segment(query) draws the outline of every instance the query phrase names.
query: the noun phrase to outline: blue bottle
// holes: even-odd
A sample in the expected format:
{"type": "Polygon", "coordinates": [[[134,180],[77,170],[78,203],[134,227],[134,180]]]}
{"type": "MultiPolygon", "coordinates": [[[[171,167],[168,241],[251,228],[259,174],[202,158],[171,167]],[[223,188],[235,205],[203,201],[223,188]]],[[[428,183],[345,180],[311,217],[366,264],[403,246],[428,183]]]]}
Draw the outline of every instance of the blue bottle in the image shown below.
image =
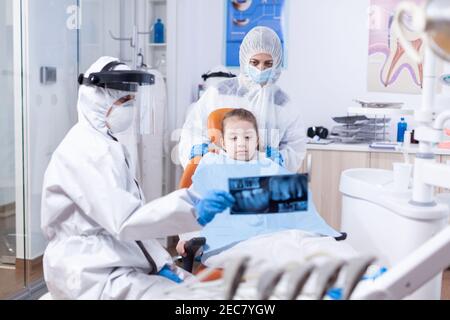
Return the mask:
{"type": "Polygon", "coordinates": [[[407,123],[406,123],[404,118],[402,117],[400,122],[398,122],[397,127],[397,142],[404,142],[404,136],[405,132],[407,129],[407,123]]]}
{"type": "Polygon", "coordinates": [[[154,43],[164,43],[164,24],[163,24],[161,19],[159,17],[153,27],[154,31],[154,43]]]}

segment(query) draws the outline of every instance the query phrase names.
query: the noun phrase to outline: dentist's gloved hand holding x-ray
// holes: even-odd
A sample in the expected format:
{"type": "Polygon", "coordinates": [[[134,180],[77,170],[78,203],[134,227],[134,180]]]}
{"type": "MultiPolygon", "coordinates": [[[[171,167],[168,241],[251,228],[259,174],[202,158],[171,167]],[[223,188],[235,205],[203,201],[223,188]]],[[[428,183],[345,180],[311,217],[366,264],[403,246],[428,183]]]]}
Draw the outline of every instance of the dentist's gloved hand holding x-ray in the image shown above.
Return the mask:
{"type": "Polygon", "coordinates": [[[217,190],[212,190],[207,193],[205,197],[196,204],[195,207],[198,217],[197,221],[203,226],[210,222],[214,219],[215,215],[222,212],[228,208],[232,206],[235,200],[228,192],[217,190]]]}
{"type": "MultiPolygon", "coordinates": [[[[236,200],[232,195],[227,192],[219,190],[210,190],[201,200],[197,200],[197,203],[195,204],[195,208],[197,216],[197,221],[200,225],[204,227],[213,220],[216,215],[221,213],[234,204],[236,200]]],[[[186,256],[185,246],[186,242],[185,240],[180,240],[176,247],[177,252],[182,256],[186,256]]]]}

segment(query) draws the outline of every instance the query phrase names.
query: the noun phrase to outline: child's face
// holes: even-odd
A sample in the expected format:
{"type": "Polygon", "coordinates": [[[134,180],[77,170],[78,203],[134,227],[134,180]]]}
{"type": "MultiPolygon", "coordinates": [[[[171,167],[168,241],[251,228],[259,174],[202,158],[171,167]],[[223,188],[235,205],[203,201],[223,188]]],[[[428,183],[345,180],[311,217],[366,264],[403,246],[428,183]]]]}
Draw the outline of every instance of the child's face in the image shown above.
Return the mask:
{"type": "Polygon", "coordinates": [[[222,144],[228,156],[236,160],[245,161],[252,160],[257,150],[258,144],[258,136],[253,124],[247,121],[234,118],[228,118],[224,124],[224,135],[222,144]]]}

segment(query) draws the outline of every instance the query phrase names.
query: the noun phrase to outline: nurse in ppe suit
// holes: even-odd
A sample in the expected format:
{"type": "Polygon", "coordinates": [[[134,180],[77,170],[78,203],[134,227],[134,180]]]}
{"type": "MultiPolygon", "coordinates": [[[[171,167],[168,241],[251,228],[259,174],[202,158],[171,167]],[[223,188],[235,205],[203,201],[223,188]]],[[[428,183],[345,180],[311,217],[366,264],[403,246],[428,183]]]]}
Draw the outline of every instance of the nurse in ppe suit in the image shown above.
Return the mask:
{"type": "Polygon", "coordinates": [[[301,166],[305,153],[305,132],[298,106],[291,103],[286,93],[279,88],[276,83],[281,73],[282,65],[282,45],[278,36],[272,29],[265,27],[254,27],[245,37],[240,47],[240,73],[238,77],[226,80],[212,86],[204,93],[188,116],[182,131],[178,150],[181,163],[185,168],[190,159],[206,154],[211,148],[207,133],[207,118],[212,111],[221,108],[243,108],[249,110],[256,116],[260,130],[260,151],[265,152],[267,156],[290,171],[297,172],[301,166]]]}
{"type": "Polygon", "coordinates": [[[190,275],[174,265],[170,255],[155,238],[196,230],[212,220],[215,214],[221,212],[232,204],[233,200],[226,192],[213,191],[201,200],[185,189],[180,190],[146,204],[139,186],[132,172],[129,154],[114,135],[128,129],[132,125],[142,88],[152,84],[153,76],[148,73],[132,70],[115,58],[102,57],[89,68],[87,72],[79,76],[78,122],[69,132],[53,154],[44,178],[41,214],[41,229],[49,242],[44,255],[44,274],[47,286],[54,299],[145,299],[158,298],[158,292],[181,281],[190,275]]]}

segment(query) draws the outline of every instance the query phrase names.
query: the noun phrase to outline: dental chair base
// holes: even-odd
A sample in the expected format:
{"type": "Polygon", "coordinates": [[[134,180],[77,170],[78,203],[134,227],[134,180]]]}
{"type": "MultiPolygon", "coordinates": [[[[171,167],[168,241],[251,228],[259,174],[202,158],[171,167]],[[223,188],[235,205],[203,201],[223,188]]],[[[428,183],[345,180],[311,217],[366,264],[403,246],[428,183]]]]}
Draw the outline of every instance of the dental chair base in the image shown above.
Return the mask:
{"type": "Polygon", "coordinates": [[[441,281],[441,275],[443,270],[450,265],[450,226],[447,227],[425,243],[386,273],[376,280],[371,287],[358,293],[356,291],[353,299],[387,300],[388,299],[400,299],[409,296],[425,283],[434,277],[441,281]]]}

